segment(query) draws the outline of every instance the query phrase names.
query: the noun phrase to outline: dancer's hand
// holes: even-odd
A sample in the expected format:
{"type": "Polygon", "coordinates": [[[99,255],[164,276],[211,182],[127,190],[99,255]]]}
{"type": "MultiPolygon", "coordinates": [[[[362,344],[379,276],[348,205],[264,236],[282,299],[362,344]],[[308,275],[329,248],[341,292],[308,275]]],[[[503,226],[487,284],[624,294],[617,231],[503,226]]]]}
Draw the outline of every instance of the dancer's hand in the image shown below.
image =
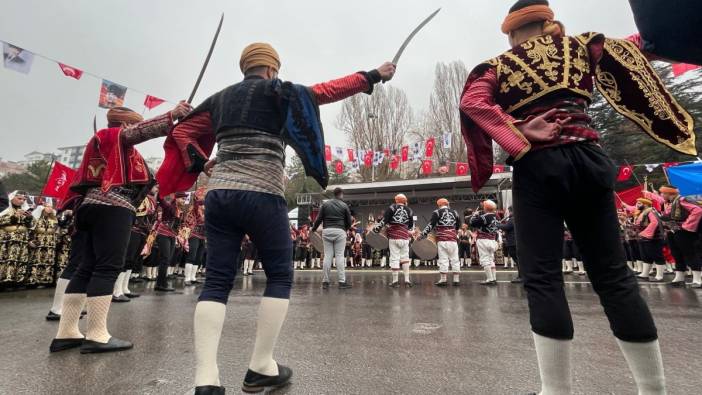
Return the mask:
{"type": "Polygon", "coordinates": [[[386,62],[376,69],[379,73],[383,82],[386,82],[392,79],[396,71],[396,66],[390,62],[386,62]]]}
{"type": "Polygon", "coordinates": [[[553,122],[548,120],[560,110],[557,109],[552,109],[541,115],[534,117],[530,117],[523,123],[516,126],[530,142],[550,142],[557,139],[564,124],[570,122],[571,118],[558,119],[553,122]]]}
{"type": "Polygon", "coordinates": [[[214,160],[209,160],[205,165],[203,171],[209,178],[210,176],[211,178],[213,169],[216,164],[216,159],[212,159],[214,160]]]}
{"type": "Polygon", "coordinates": [[[181,100],[171,112],[171,115],[173,120],[177,120],[182,118],[189,114],[193,109],[191,105],[185,101],[181,100]]]}

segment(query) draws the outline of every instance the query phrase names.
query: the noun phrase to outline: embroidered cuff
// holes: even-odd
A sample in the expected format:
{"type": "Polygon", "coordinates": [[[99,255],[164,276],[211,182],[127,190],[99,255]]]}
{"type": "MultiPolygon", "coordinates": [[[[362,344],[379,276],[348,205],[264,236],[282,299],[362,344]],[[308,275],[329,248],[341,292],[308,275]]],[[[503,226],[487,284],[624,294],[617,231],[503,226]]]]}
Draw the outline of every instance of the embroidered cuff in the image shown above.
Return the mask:
{"type": "Polygon", "coordinates": [[[375,69],[367,72],[364,71],[360,72],[366,79],[368,83],[369,87],[367,91],[363,92],[369,95],[372,94],[374,87],[375,84],[381,82],[382,80],[380,73],[375,69]]]}
{"type": "Polygon", "coordinates": [[[512,152],[508,152],[514,159],[514,161],[518,161],[520,159],[531,149],[531,144],[517,127],[519,125],[520,125],[526,121],[516,121],[513,123],[507,121],[507,125],[512,132],[520,139],[522,143],[520,146],[510,150],[512,152]]]}

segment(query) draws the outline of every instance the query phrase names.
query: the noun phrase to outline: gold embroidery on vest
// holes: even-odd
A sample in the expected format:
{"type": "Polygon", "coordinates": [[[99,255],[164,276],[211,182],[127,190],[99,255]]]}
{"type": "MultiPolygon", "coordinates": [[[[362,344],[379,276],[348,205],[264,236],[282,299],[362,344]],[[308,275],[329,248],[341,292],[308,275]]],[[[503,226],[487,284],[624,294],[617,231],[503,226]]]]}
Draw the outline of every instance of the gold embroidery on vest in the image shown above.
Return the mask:
{"type": "Polygon", "coordinates": [[[561,65],[563,58],[558,56],[558,50],[553,40],[553,36],[547,35],[545,36],[541,36],[534,40],[525,42],[522,46],[526,51],[526,55],[531,61],[531,65],[537,65],[537,69],[544,70],[544,75],[554,82],[558,81],[558,72],[557,70],[561,65]]]}
{"type": "Polygon", "coordinates": [[[88,169],[93,177],[98,178],[100,174],[101,174],[105,167],[105,164],[101,164],[98,166],[97,167],[91,164],[89,166],[88,164],[88,169]]]}

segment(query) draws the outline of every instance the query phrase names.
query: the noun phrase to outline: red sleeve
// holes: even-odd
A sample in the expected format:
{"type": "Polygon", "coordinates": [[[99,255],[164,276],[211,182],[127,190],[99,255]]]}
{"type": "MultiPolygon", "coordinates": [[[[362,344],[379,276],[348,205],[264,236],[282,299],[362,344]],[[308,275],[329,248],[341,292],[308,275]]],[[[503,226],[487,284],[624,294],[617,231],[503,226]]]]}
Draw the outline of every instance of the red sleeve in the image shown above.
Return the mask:
{"type": "Polygon", "coordinates": [[[120,138],[124,146],[132,146],[149,140],[167,135],[169,131],[173,128],[173,120],[170,111],[160,116],[147,120],[138,123],[121,129],[120,132],[120,138]]]}
{"type": "Polygon", "coordinates": [[[655,234],[655,232],[659,225],[657,216],[652,211],[648,213],[648,217],[649,223],[647,227],[643,230],[640,233],[640,237],[641,236],[648,239],[652,239],[655,234]]]}
{"type": "Polygon", "coordinates": [[[522,133],[515,126],[518,122],[501,108],[494,100],[494,93],[497,89],[497,76],[494,69],[488,69],[484,74],[473,81],[468,89],[460,99],[460,110],[495,141],[511,156],[517,161],[530,150],[531,145],[522,133]]]}
{"type": "Polygon", "coordinates": [[[310,87],[319,105],[327,104],[342,100],[358,93],[364,92],[369,90],[370,86],[368,81],[364,75],[360,73],[355,73],[338,79],[316,84],[310,87]]]}
{"type": "Polygon", "coordinates": [[[200,157],[206,160],[209,158],[209,153],[205,153],[202,148],[196,142],[202,137],[213,134],[212,126],[209,112],[202,112],[192,116],[181,122],[176,126],[171,134],[179,150],[185,164],[189,164],[191,160],[188,153],[188,146],[195,150],[200,157]]]}

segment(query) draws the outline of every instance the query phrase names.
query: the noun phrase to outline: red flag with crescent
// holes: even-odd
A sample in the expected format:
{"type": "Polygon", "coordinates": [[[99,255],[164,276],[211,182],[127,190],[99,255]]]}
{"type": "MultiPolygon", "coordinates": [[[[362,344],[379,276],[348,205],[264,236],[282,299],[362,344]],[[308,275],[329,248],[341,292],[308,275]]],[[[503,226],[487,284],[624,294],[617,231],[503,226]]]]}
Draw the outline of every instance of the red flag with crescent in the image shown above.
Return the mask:
{"type": "Polygon", "coordinates": [[[426,140],[425,149],[425,157],[429,158],[433,156],[434,149],[435,145],[435,141],[434,137],[431,137],[426,140]]]}
{"type": "Polygon", "coordinates": [[[424,160],[422,164],[422,174],[426,175],[430,175],[432,172],[433,163],[432,160],[428,159],[430,160],[424,160]]]}
{"type": "Polygon", "coordinates": [[[144,102],[144,106],[150,110],[159,105],[165,102],[165,100],[154,96],[148,95],[146,95],[144,102]]]}
{"type": "Polygon", "coordinates": [[[402,162],[407,162],[409,159],[409,146],[403,146],[401,149],[401,158],[402,162]]]}
{"type": "Polygon", "coordinates": [[[341,160],[337,160],[335,163],[335,170],[336,174],[343,174],[344,168],[343,162],[341,160]]]}
{"type": "Polygon", "coordinates": [[[398,168],[400,161],[400,156],[398,155],[393,155],[390,163],[390,167],[392,170],[396,170],[398,168]]]}
{"type": "Polygon", "coordinates": [[[505,166],[503,165],[493,165],[493,174],[502,173],[505,171],[505,166]]]}
{"type": "Polygon", "coordinates": [[[468,173],[468,163],[460,162],[459,161],[456,165],[456,175],[459,176],[466,176],[468,173]]]}
{"type": "Polygon", "coordinates": [[[53,197],[62,201],[69,191],[69,188],[73,181],[77,173],[77,171],[59,162],[55,162],[51,172],[43,189],[42,196],[49,197],[53,197]]]}
{"type": "Polygon", "coordinates": [[[627,166],[620,166],[616,181],[617,180],[619,182],[623,182],[629,180],[633,174],[633,170],[634,170],[633,166],[629,165],[625,165],[627,166]]]}
{"type": "Polygon", "coordinates": [[[74,67],[58,62],[57,62],[61,70],[65,76],[73,78],[77,80],[78,80],[82,77],[83,73],[83,71],[74,67]]]}
{"type": "Polygon", "coordinates": [[[329,145],[325,145],[324,149],[325,151],[325,159],[328,163],[329,162],[332,160],[332,153],[331,146],[329,145]]]}

